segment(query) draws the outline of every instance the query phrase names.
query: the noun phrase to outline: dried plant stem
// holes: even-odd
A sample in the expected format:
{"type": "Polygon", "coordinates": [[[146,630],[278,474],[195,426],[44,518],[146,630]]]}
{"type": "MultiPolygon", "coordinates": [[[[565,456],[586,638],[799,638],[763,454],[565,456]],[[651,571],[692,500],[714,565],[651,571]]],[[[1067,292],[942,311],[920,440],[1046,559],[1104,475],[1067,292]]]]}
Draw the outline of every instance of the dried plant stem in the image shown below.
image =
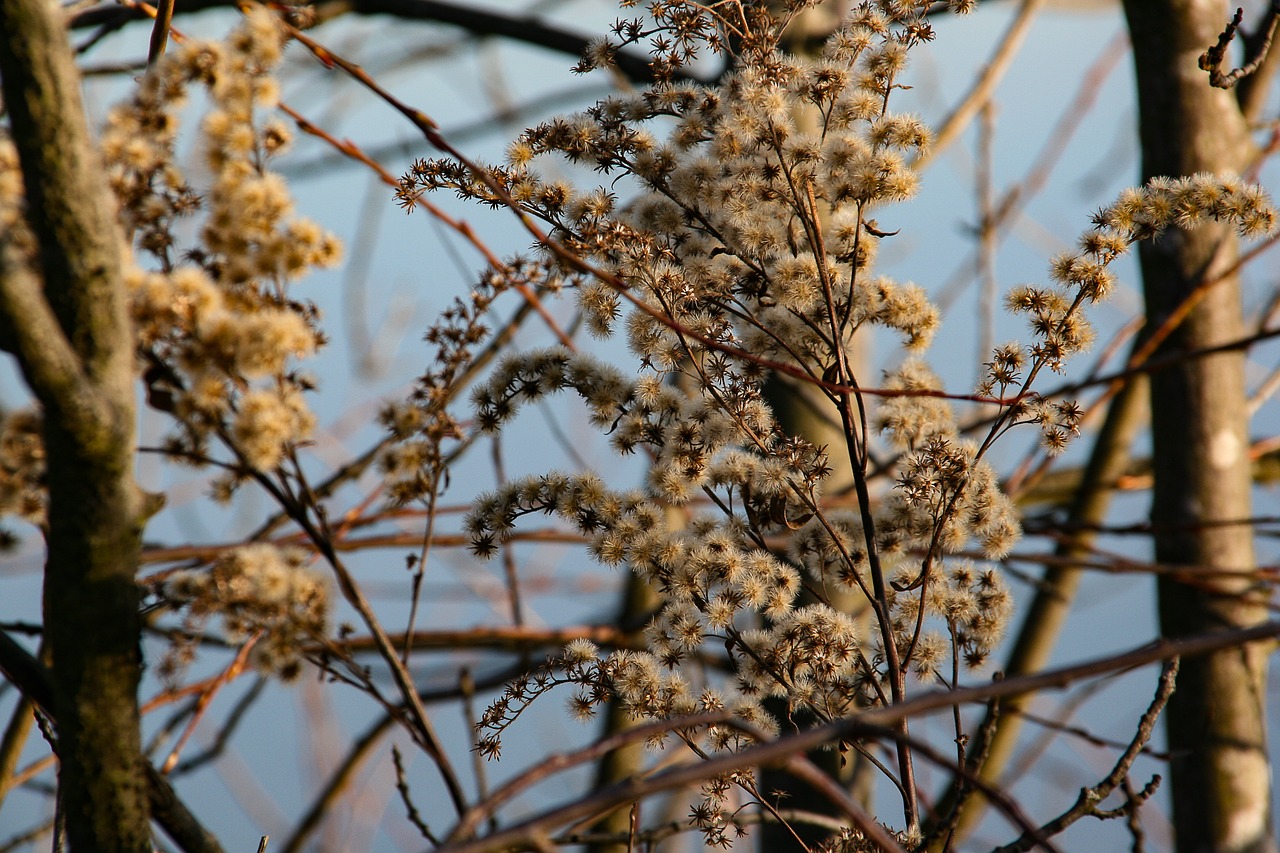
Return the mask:
{"type": "MultiPolygon", "coordinates": [[[[1021,625],[1004,670],[1006,677],[1016,677],[1040,671],[1047,664],[1072,606],[1082,570],[1071,565],[1068,561],[1085,557],[1097,535],[1080,529],[1059,545],[1054,555],[1068,562],[1048,567],[1021,625]]],[[[1145,383],[1136,379],[1128,382],[1110,404],[1106,421],[1095,440],[1086,469],[1072,504],[1067,523],[1100,524],[1106,517],[1116,481],[1128,467],[1132,443],[1142,423],[1145,410],[1145,383]]],[[[985,724],[978,731],[991,733],[989,741],[981,737],[973,748],[987,755],[979,771],[981,778],[995,785],[1012,755],[1023,722],[1016,711],[1024,707],[1031,694],[1004,701],[994,728],[985,724]]],[[[979,795],[970,800],[959,819],[956,832],[961,837],[976,826],[982,815],[984,801],[979,795]]],[[[938,805],[935,820],[945,821],[955,805],[953,785],[938,805]]]]}

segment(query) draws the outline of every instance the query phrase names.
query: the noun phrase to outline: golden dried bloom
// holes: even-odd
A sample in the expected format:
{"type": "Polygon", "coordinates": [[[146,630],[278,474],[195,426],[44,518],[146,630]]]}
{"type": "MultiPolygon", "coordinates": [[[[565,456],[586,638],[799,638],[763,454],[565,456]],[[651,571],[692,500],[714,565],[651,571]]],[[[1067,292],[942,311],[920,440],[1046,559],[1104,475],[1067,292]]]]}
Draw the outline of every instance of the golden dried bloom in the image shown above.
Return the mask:
{"type": "Polygon", "coordinates": [[[297,675],[304,650],[326,634],[331,602],[326,579],[308,568],[306,552],[259,543],[226,551],[208,570],[182,570],[167,576],[160,590],[171,607],[186,611],[186,628],[193,633],[213,617],[220,617],[229,642],[254,641],[253,659],[259,668],[289,680],[297,675]]]}
{"type": "Polygon", "coordinates": [[[246,463],[257,470],[268,471],[275,469],[283,460],[286,451],[291,445],[307,440],[314,428],[315,417],[309,412],[297,391],[289,390],[282,393],[274,391],[251,391],[242,396],[232,424],[231,433],[235,446],[243,456],[246,463]]]}
{"type": "Polygon", "coordinates": [[[565,661],[570,664],[582,664],[597,660],[599,656],[599,651],[595,644],[585,639],[578,639],[569,643],[566,647],[563,654],[565,661]]]}

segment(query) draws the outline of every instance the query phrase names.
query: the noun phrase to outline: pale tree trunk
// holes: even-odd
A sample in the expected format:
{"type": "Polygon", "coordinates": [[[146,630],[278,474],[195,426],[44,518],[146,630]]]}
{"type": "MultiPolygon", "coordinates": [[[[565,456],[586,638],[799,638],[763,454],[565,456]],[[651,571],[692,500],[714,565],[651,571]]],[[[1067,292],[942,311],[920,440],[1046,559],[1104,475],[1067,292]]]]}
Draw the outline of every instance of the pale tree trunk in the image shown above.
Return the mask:
{"type": "Polygon", "coordinates": [[[72,851],[151,851],[146,769],[141,755],[137,690],[141,668],[136,580],[144,500],[133,479],[134,428],[133,347],[122,280],[120,243],[111,200],[89,136],[72,57],[59,7],[49,0],[0,0],[0,82],[21,164],[31,229],[37,237],[40,259],[38,275],[27,269],[0,234],[0,345],[14,354],[43,412],[49,498],[44,613],[59,761],[59,805],[72,851]]]}
{"type": "MultiPolygon", "coordinates": [[[[1251,501],[1243,353],[1234,351],[1186,361],[1151,375],[1154,493],[1152,509],[1157,561],[1237,572],[1255,567],[1250,525],[1251,501]]],[[[1271,851],[1270,776],[1265,733],[1265,649],[1255,645],[1183,661],[1176,691],[1165,713],[1177,848],[1182,853],[1213,851],[1271,851]]],[[[1138,85],[1144,178],[1242,171],[1252,150],[1245,121],[1233,94],[1211,87],[1196,58],[1215,42],[1230,13],[1218,0],[1125,0],[1138,85]]],[[[1228,270],[1238,257],[1237,241],[1230,228],[1211,225],[1190,232],[1176,231],[1141,247],[1141,261],[1149,324],[1159,325],[1199,284],[1228,270]]],[[[1203,575],[1190,582],[1162,577],[1158,586],[1162,633],[1172,637],[1251,625],[1266,619],[1267,610],[1248,577],[1203,575]]],[[[1156,357],[1218,345],[1243,335],[1239,281],[1233,274],[1212,288],[1156,357]]]]}

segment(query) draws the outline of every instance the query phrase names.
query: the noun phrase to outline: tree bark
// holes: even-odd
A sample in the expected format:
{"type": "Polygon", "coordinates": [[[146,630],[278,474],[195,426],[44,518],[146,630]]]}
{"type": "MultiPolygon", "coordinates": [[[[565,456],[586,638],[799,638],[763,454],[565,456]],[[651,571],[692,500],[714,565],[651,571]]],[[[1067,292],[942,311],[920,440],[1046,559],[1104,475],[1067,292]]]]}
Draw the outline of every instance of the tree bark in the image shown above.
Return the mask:
{"type": "Polygon", "coordinates": [[[0,237],[6,257],[0,267],[0,309],[7,341],[43,411],[48,493],[47,556],[44,591],[45,638],[50,655],[58,754],[60,807],[72,851],[151,851],[145,769],[141,754],[137,692],[141,668],[138,594],[135,579],[145,504],[133,478],[135,413],[132,380],[133,347],[121,269],[121,239],[81,104],[78,78],[59,9],[47,0],[0,0],[0,80],[21,165],[27,200],[27,219],[39,245],[39,275],[27,269],[0,237]]]}
{"type": "MultiPolygon", "coordinates": [[[[1249,519],[1251,503],[1243,352],[1235,351],[1193,360],[1151,376],[1154,492],[1152,510],[1157,561],[1239,572],[1255,566],[1249,519]]],[[[1265,730],[1265,649],[1255,644],[1185,661],[1166,715],[1177,849],[1183,853],[1207,851],[1272,851],[1269,770],[1265,730]]],[[[1196,61],[1229,20],[1227,7],[1216,0],[1125,0],[1138,86],[1143,178],[1242,171],[1252,150],[1248,130],[1236,100],[1228,92],[1211,88],[1196,61]]],[[[1219,276],[1238,259],[1237,239],[1229,227],[1213,225],[1187,232],[1175,231],[1140,248],[1148,322],[1158,324],[1206,278],[1219,276]]],[[[1248,577],[1207,575],[1193,584],[1162,577],[1158,588],[1161,629],[1169,637],[1247,626],[1265,620],[1265,606],[1248,577]]],[[[1156,356],[1215,345],[1242,334],[1240,284],[1233,274],[1212,289],[1156,356]]]]}

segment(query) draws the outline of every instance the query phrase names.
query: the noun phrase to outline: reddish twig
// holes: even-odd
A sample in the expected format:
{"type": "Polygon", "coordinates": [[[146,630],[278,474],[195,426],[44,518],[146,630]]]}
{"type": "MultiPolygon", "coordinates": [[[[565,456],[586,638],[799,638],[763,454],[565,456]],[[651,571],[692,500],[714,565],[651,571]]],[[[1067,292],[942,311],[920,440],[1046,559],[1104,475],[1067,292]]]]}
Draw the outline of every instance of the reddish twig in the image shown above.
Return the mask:
{"type": "Polygon", "coordinates": [[[160,767],[160,773],[167,774],[177,765],[181,752],[199,724],[208,708],[221,688],[236,678],[244,671],[250,652],[262,634],[258,632],[242,645],[235,657],[225,670],[212,680],[207,689],[201,691],[190,720],[170,752],[160,767]]]}

